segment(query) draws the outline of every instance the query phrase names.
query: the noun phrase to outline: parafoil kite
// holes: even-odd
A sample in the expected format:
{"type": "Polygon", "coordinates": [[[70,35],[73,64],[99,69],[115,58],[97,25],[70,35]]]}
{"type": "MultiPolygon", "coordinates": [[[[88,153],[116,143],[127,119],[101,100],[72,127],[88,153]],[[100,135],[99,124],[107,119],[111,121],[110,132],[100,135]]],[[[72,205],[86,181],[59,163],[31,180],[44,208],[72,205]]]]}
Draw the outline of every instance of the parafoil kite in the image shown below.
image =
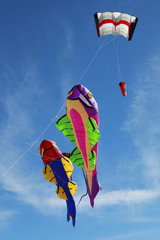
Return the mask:
{"type": "Polygon", "coordinates": [[[98,141],[100,137],[99,126],[98,106],[95,100],[89,90],[85,87],[81,85],[75,85],[69,92],[66,101],[66,114],[57,120],[56,125],[59,130],[77,147],[71,152],[71,156],[70,158],[72,162],[76,164],[83,169],[85,169],[86,175],[86,181],[87,191],[90,199],[90,203],[93,208],[94,204],[94,199],[101,187],[98,183],[97,176],[97,163],[98,145],[98,141]]]}
{"type": "Polygon", "coordinates": [[[122,35],[130,41],[134,32],[138,19],[137,17],[125,13],[115,12],[102,12],[104,13],[99,12],[94,14],[96,24],[98,37],[102,37],[102,36],[110,34],[117,35],[122,35]]]}
{"type": "MultiPolygon", "coordinates": [[[[94,15],[96,26],[98,37],[102,37],[103,36],[112,34],[115,35],[121,35],[128,39],[129,42],[132,38],[136,25],[138,21],[138,18],[134,16],[125,13],[115,12],[98,12],[94,14],[94,15]]],[[[127,94],[126,89],[126,85],[124,82],[120,82],[119,85],[123,96],[126,96],[127,94]]]]}
{"type": "Polygon", "coordinates": [[[74,227],[75,225],[76,214],[76,210],[75,203],[73,197],[77,189],[77,187],[76,183],[68,179],[70,178],[74,168],[69,158],[63,156],[61,152],[57,146],[56,143],[49,140],[43,140],[41,144],[39,149],[44,165],[45,165],[42,172],[46,180],[53,183],[57,184],[57,188],[56,192],[59,198],[66,200],[67,206],[67,221],[72,220],[72,223],[74,227]]]}

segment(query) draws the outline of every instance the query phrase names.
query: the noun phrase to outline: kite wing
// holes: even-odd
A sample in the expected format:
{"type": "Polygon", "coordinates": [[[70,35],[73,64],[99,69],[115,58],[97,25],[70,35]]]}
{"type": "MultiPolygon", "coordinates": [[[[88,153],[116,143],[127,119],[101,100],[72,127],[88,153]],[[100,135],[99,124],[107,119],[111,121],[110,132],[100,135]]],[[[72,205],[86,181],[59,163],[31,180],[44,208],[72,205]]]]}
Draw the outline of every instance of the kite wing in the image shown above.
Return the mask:
{"type": "MultiPolygon", "coordinates": [[[[67,115],[63,115],[56,123],[57,128],[75,145],[76,145],[76,141],[75,139],[74,132],[71,121],[70,120],[67,115]]],[[[89,117],[87,120],[87,131],[91,148],[93,148],[96,144],[98,141],[100,137],[100,133],[99,132],[98,127],[95,120],[94,119],[89,117]]],[[[71,158],[70,156],[71,161],[80,167],[84,169],[85,169],[84,161],[81,153],[79,149],[77,148],[75,148],[71,153],[71,158]]],[[[92,171],[95,169],[96,163],[96,154],[94,150],[91,150],[89,153],[89,161],[92,171]]],[[[84,129],[80,129],[80,126],[79,128],[82,133],[84,129]]],[[[80,140],[83,141],[83,140],[84,139],[80,140]]]]}
{"type": "Polygon", "coordinates": [[[100,137],[99,128],[98,106],[95,100],[92,95],[87,88],[81,85],[75,85],[68,94],[66,102],[66,114],[61,117],[56,123],[57,128],[74,144],[77,148],[71,152],[71,160],[86,171],[87,181],[86,181],[88,193],[92,207],[94,204],[94,199],[100,189],[97,178],[97,163],[98,145],[98,141],[100,137]]]}
{"type": "Polygon", "coordinates": [[[137,23],[138,19],[137,17],[124,13],[116,12],[102,12],[104,13],[99,12],[94,14],[95,21],[97,30],[98,37],[102,37],[102,36],[111,34],[116,35],[122,35],[130,41],[131,40],[137,23]]]}

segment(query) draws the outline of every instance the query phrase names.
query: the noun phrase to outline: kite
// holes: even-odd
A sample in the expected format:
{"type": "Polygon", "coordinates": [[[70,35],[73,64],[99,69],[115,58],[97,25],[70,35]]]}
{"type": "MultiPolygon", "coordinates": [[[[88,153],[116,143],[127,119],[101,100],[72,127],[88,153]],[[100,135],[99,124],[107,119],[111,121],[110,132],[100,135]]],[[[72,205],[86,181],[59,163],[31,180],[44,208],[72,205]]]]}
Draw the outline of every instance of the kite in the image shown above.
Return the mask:
{"type": "MultiPolygon", "coordinates": [[[[131,41],[134,31],[138,21],[138,18],[134,16],[125,13],[115,12],[98,12],[94,14],[94,18],[95,20],[98,37],[102,37],[103,36],[112,34],[115,35],[121,35],[127,39],[129,41],[131,41]]],[[[126,89],[126,85],[124,82],[120,82],[119,85],[123,96],[126,96],[127,94],[126,89]]]]}
{"type": "Polygon", "coordinates": [[[125,82],[120,82],[119,85],[123,96],[127,96],[126,86],[125,82]]]}
{"type": "Polygon", "coordinates": [[[131,40],[137,23],[138,19],[137,17],[124,13],[116,12],[102,12],[104,13],[99,12],[94,14],[95,21],[97,30],[98,37],[102,37],[102,36],[111,34],[116,35],[122,35],[130,41],[131,40]]]}
{"type": "Polygon", "coordinates": [[[94,204],[94,199],[101,188],[100,184],[98,183],[97,176],[97,163],[98,145],[98,141],[100,137],[99,126],[98,105],[91,93],[87,88],[80,84],[74,86],[68,93],[66,101],[66,114],[59,118],[56,123],[56,127],[77,147],[71,152],[70,160],[75,164],[82,168],[86,172],[85,181],[86,179],[87,192],[90,199],[90,203],[93,208],[94,204]]]}
{"type": "Polygon", "coordinates": [[[74,227],[75,225],[76,214],[76,210],[75,203],[73,197],[77,189],[77,187],[76,183],[70,180],[69,180],[72,174],[74,168],[69,158],[65,157],[61,152],[57,146],[55,142],[53,142],[50,140],[43,140],[41,144],[39,149],[44,165],[44,167],[42,171],[45,179],[57,185],[57,189],[56,192],[59,198],[66,200],[67,208],[67,221],[72,220],[72,223],[74,227]]]}

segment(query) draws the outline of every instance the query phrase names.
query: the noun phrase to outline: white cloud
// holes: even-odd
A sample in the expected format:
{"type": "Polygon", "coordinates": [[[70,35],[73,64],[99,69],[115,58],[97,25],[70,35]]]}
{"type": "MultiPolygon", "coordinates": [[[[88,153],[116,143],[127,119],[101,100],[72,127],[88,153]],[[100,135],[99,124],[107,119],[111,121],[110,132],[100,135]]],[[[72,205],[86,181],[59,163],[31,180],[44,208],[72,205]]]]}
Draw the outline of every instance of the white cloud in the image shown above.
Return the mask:
{"type": "Polygon", "coordinates": [[[156,232],[156,235],[159,235],[159,228],[155,228],[151,230],[140,231],[136,231],[128,233],[121,234],[117,235],[116,234],[113,236],[104,238],[102,239],[101,237],[101,240],[122,240],[120,239],[125,240],[125,239],[129,240],[142,238],[143,239],[147,237],[148,237],[148,240],[150,235],[151,239],[156,232]]]}
{"type": "Polygon", "coordinates": [[[0,230],[2,230],[3,228],[3,230],[8,227],[8,224],[9,220],[13,218],[15,214],[19,214],[18,213],[17,211],[9,210],[4,210],[2,211],[1,209],[0,214],[0,230]]]}
{"type": "Polygon", "coordinates": [[[160,64],[159,57],[160,56],[156,55],[148,59],[150,60],[140,67],[139,72],[137,75],[137,79],[134,86],[134,98],[133,98],[127,120],[124,124],[124,129],[128,131],[131,135],[134,143],[136,147],[139,154],[139,161],[143,163],[144,182],[146,182],[146,186],[155,188],[159,188],[160,182],[160,149],[159,145],[160,133],[160,93],[160,64]]]}
{"type": "MultiPolygon", "coordinates": [[[[33,104],[35,96],[40,95],[39,85],[36,82],[36,72],[29,67],[20,77],[18,73],[14,75],[14,79],[17,78],[16,80],[18,84],[16,88],[13,88],[12,83],[12,79],[6,79],[7,87],[6,94],[1,102],[2,104],[1,108],[4,108],[5,115],[2,115],[1,118],[3,127],[1,127],[0,132],[0,149],[1,153],[0,172],[1,176],[9,168],[20,155],[23,150],[25,146],[24,141],[30,141],[33,136],[35,131],[33,124],[33,116],[35,112],[36,102],[33,104]]],[[[13,73],[15,71],[12,69],[13,73]]]]}
{"type": "Polygon", "coordinates": [[[98,197],[96,203],[97,206],[114,205],[127,205],[134,204],[145,203],[157,198],[160,196],[160,192],[156,191],[148,190],[121,190],[117,191],[114,191],[103,194],[98,197]]]}
{"type": "MultiPolygon", "coordinates": [[[[48,202],[52,195],[47,199],[48,193],[46,188],[36,180],[36,176],[34,177],[31,176],[33,169],[31,162],[28,161],[26,154],[23,154],[29,146],[25,142],[31,142],[35,133],[34,124],[33,120],[36,113],[36,105],[41,96],[40,82],[36,72],[31,66],[26,66],[25,71],[21,74],[16,72],[10,67],[13,77],[9,78],[7,75],[5,80],[7,84],[7,88],[5,93],[5,97],[1,100],[1,108],[3,108],[5,112],[4,117],[2,114],[1,119],[3,122],[0,132],[0,150],[1,154],[0,169],[0,179],[3,190],[13,193],[9,199],[5,196],[0,199],[0,203],[4,210],[0,212],[0,224],[3,228],[4,223],[8,220],[15,214],[15,210],[5,209],[5,201],[19,200],[38,208],[39,210],[43,209],[46,202],[50,209],[54,210],[56,205],[60,204],[53,199],[54,206],[49,202],[48,202]],[[17,85],[15,89],[12,84],[13,78],[17,85]],[[23,159],[18,157],[23,155],[23,159]],[[41,186],[43,190],[40,189],[41,186]]],[[[33,156],[31,154],[31,160],[33,160],[33,156]]]]}
{"type": "MultiPolygon", "coordinates": [[[[47,183],[43,183],[43,179],[37,177],[37,174],[28,175],[26,176],[22,174],[18,176],[14,174],[10,175],[12,176],[7,176],[7,179],[3,181],[5,190],[14,193],[13,197],[12,198],[30,205],[36,208],[41,212],[44,214],[55,214],[60,213],[65,205],[64,201],[63,200],[59,201],[58,197],[56,197],[56,187],[54,184],[46,182],[47,183]],[[46,209],[46,205],[47,207],[47,212],[46,209]],[[56,210],[59,208],[59,211],[56,210]]],[[[43,176],[41,173],[41,177],[43,178],[43,176]]]]}
{"type": "MultiPolygon", "coordinates": [[[[133,205],[140,204],[148,203],[159,198],[160,196],[160,191],[158,190],[138,190],[140,189],[134,190],[129,189],[127,190],[121,190],[106,192],[103,191],[98,194],[95,200],[95,204],[96,208],[101,208],[109,206],[113,206],[117,205],[122,206],[127,206],[129,207],[133,205]]],[[[80,204],[80,208],[81,210],[89,206],[88,201],[83,201],[82,199],[82,201],[80,204]]]]}

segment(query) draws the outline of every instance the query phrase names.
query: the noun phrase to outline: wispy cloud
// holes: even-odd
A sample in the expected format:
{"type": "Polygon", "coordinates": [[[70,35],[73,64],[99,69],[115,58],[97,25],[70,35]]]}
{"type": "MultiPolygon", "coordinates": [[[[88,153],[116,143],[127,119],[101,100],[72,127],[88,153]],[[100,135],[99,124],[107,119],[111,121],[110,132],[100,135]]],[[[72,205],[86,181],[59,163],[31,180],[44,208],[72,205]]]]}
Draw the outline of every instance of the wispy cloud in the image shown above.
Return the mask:
{"type": "Polygon", "coordinates": [[[136,231],[129,233],[116,235],[114,236],[104,238],[106,237],[102,238],[104,239],[101,238],[100,240],[122,240],[120,239],[124,240],[125,239],[130,240],[139,239],[137,238],[145,239],[147,237],[151,236],[151,239],[156,232],[156,235],[158,235],[160,231],[159,230],[158,228],[154,228],[156,229],[142,231],[138,231],[134,232],[136,231]]]}
{"type": "MultiPolygon", "coordinates": [[[[4,110],[5,114],[1,116],[0,141],[1,141],[0,148],[1,155],[0,168],[0,176],[1,186],[3,190],[8,191],[14,193],[11,197],[12,200],[16,199],[32,205],[41,209],[42,204],[39,202],[44,198],[41,190],[40,189],[41,184],[33,180],[37,178],[34,177],[30,179],[29,176],[30,173],[28,161],[26,156],[22,159],[20,161],[16,161],[20,155],[29,147],[25,142],[33,142],[33,136],[35,136],[35,125],[33,119],[35,119],[36,109],[37,105],[37,101],[40,100],[41,90],[39,84],[39,78],[34,68],[30,64],[21,72],[16,72],[13,66],[8,66],[9,72],[9,77],[7,72],[4,79],[7,83],[5,91],[5,97],[0,101],[1,106],[4,110]],[[14,162],[17,162],[14,167],[10,169],[10,168],[14,162]],[[12,84],[13,79],[17,87],[12,84]],[[8,168],[10,171],[8,172],[8,168]]],[[[2,224],[17,212],[15,210],[5,209],[7,207],[4,207],[4,211],[0,213],[0,224],[2,224]]],[[[3,207],[3,201],[6,202],[6,195],[5,197],[0,199],[1,205],[3,207]]],[[[45,192],[44,196],[47,195],[46,192],[48,190],[44,190],[45,192]]],[[[42,183],[42,189],[47,189],[44,188],[42,183]]],[[[46,199],[44,202],[50,201],[46,199]]],[[[59,204],[58,201],[55,205],[59,204]]],[[[49,206],[52,205],[48,203],[49,206]]]]}
{"type": "Polygon", "coordinates": [[[3,228],[3,230],[7,228],[8,227],[8,223],[11,218],[12,220],[12,218],[15,214],[19,214],[18,213],[17,211],[9,210],[4,211],[6,210],[2,211],[0,211],[0,230],[2,230],[3,228]]]}
{"type": "Polygon", "coordinates": [[[144,65],[139,68],[139,72],[137,75],[137,81],[135,81],[134,90],[134,97],[132,101],[129,114],[127,119],[124,125],[125,130],[127,130],[131,135],[134,143],[136,147],[139,154],[139,159],[143,164],[143,172],[145,177],[146,185],[151,188],[159,188],[160,182],[160,150],[159,146],[160,132],[160,93],[160,62],[159,57],[156,53],[155,56],[149,58],[144,65]]]}
{"type": "Polygon", "coordinates": [[[60,82],[59,80],[60,86],[60,88],[63,100],[65,102],[67,91],[66,93],[67,89],[69,91],[75,83],[75,80],[73,76],[74,69],[75,68],[71,67],[70,62],[72,62],[75,57],[74,40],[74,31],[72,25],[66,20],[67,21],[62,21],[58,18],[60,24],[63,32],[63,43],[62,47],[60,51],[59,58],[58,58],[61,71],[60,82]]]}
{"type": "MultiPolygon", "coordinates": [[[[5,97],[0,101],[1,106],[4,110],[5,114],[2,118],[2,123],[3,127],[0,128],[0,142],[1,140],[0,149],[1,154],[0,169],[0,176],[1,186],[4,191],[14,193],[10,195],[10,200],[5,195],[0,201],[1,206],[5,205],[4,211],[0,213],[0,223],[1,225],[12,216],[18,212],[16,210],[8,209],[6,208],[5,201],[21,201],[23,203],[34,207],[44,214],[58,214],[62,212],[66,206],[65,200],[59,201],[59,200],[55,193],[56,187],[53,183],[52,186],[43,178],[42,171],[43,165],[38,165],[39,173],[36,168],[35,157],[38,158],[41,164],[40,155],[36,156],[28,152],[27,151],[28,146],[27,142],[33,142],[33,138],[36,134],[35,125],[36,114],[41,105],[41,92],[43,95],[43,89],[40,88],[40,82],[39,75],[36,71],[36,68],[30,64],[22,68],[21,66],[20,71],[16,72],[13,66],[8,65],[9,75],[6,73],[5,81],[7,82],[7,88],[5,92],[5,97]],[[12,82],[13,78],[17,87],[13,87],[12,82]],[[27,154],[23,154],[23,158],[19,158],[25,150],[27,154]],[[47,205],[48,211],[45,210],[47,205]],[[2,223],[1,219],[5,219],[2,223]],[[31,165],[33,161],[35,164],[31,165]],[[29,155],[29,162],[28,159],[28,155],[29,155]]],[[[38,147],[36,147],[37,153],[38,154],[38,147]]]]}
{"type": "Polygon", "coordinates": [[[64,44],[65,42],[64,46],[65,46],[64,52],[63,52],[65,57],[71,56],[74,52],[73,49],[74,49],[73,45],[74,47],[74,40],[73,42],[74,36],[74,34],[72,29],[71,26],[66,26],[66,23],[64,26],[65,31],[65,35],[64,44]]]}
{"type": "Polygon", "coordinates": [[[128,205],[128,206],[132,204],[148,203],[148,202],[157,198],[160,196],[160,192],[149,190],[120,190],[118,191],[112,191],[101,195],[101,193],[97,198],[96,205],[101,207],[111,205],[128,205]]]}
{"type": "MultiPolygon", "coordinates": [[[[154,190],[138,190],[140,189],[133,190],[130,189],[126,190],[121,190],[105,192],[103,191],[98,194],[95,200],[95,204],[96,208],[103,208],[109,206],[125,206],[130,207],[137,204],[143,204],[151,202],[159,198],[160,196],[160,191],[154,190]]],[[[84,208],[88,207],[88,201],[82,201],[80,205],[81,210],[84,208]]]]}
{"type": "Polygon", "coordinates": [[[56,190],[56,185],[55,187],[52,183],[52,188],[49,183],[44,183],[42,178],[40,178],[44,176],[38,177],[37,178],[37,174],[33,174],[25,176],[22,174],[17,175],[12,173],[13,174],[8,175],[6,180],[3,182],[5,190],[13,193],[15,194],[11,197],[15,200],[17,200],[23,202],[24,204],[28,204],[36,208],[41,212],[44,214],[57,214],[57,210],[57,206],[60,206],[60,210],[58,213],[60,213],[65,205],[64,201],[59,201],[55,194],[54,190],[56,190]],[[47,206],[47,212],[45,206],[47,206]]]}
{"type": "Polygon", "coordinates": [[[36,101],[33,105],[34,100],[40,93],[39,86],[36,82],[36,74],[33,69],[29,67],[26,71],[21,74],[18,72],[16,75],[14,70],[10,67],[12,71],[15,79],[16,77],[16,87],[12,85],[13,78],[9,78],[9,76],[5,79],[7,86],[5,93],[5,97],[1,101],[1,106],[4,110],[5,114],[1,116],[2,125],[0,129],[0,139],[1,143],[0,147],[1,155],[1,163],[0,173],[2,174],[14,161],[20,154],[21,151],[23,151],[24,141],[30,141],[34,133],[33,117],[36,111],[36,101]]]}

